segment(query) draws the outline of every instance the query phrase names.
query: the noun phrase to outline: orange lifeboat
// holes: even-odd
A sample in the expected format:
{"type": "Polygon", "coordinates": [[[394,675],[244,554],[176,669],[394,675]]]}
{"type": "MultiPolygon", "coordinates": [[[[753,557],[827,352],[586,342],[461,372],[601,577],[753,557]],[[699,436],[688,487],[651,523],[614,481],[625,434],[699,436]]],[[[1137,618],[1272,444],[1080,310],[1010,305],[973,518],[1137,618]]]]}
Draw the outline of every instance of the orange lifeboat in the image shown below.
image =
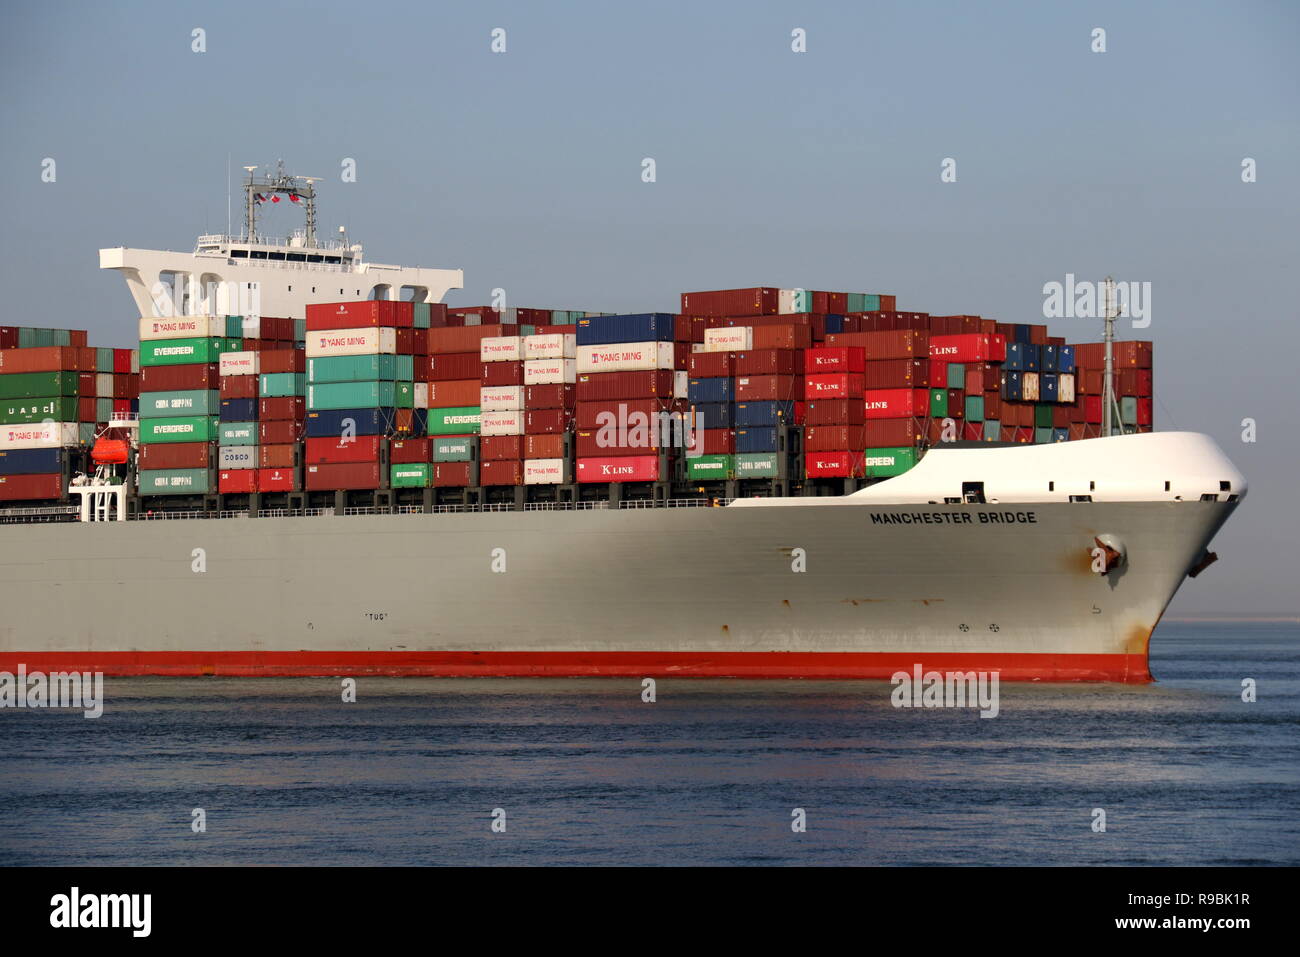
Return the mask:
{"type": "Polygon", "coordinates": [[[128,460],[128,443],[123,439],[101,438],[96,441],[91,453],[93,461],[97,464],[126,464],[128,460]]]}

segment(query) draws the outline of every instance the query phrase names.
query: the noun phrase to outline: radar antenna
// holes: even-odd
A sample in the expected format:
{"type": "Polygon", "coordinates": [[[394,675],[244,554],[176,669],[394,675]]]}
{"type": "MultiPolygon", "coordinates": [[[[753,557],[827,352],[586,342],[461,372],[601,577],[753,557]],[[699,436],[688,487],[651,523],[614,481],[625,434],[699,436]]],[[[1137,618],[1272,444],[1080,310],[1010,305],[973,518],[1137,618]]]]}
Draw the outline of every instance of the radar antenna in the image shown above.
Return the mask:
{"type": "Polygon", "coordinates": [[[257,242],[257,209],[264,202],[279,202],[278,196],[287,196],[291,202],[303,204],[306,219],[305,246],[317,247],[316,230],[316,193],[314,184],[322,178],[290,175],[285,172],[283,161],[279,160],[275,172],[256,176],[257,166],[244,166],[247,176],[243,188],[246,195],[245,204],[246,208],[245,235],[248,242],[257,242]]]}

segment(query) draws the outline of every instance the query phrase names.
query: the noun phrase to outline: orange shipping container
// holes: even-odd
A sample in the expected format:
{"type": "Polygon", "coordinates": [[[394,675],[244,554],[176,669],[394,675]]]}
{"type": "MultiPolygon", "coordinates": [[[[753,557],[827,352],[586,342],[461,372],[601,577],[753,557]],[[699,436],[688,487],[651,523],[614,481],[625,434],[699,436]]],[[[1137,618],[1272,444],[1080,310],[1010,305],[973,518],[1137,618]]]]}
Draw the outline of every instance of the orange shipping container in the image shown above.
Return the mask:
{"type": "Polygon", "coordinates": [[[428,390],[429,395],[428,404],[430,408],[445,408],[479,406],[482,383],[478,378],[468,380],[447,380],[430,382],[428,390]]]}

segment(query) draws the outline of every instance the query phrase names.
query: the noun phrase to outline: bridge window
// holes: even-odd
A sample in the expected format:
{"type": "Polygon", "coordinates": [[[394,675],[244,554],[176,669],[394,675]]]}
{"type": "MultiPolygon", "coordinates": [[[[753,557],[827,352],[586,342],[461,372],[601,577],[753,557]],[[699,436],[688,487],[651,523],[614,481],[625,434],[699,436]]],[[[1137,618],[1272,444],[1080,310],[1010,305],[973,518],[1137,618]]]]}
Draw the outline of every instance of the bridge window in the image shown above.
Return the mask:
{"type": "Polygon", "coordinates": [[[981,504],[985,503],[984,482],[962,482],[962,497],[965,502],[971,504],[981,504]]]}
{"type": "Polygon", "coordinates": [[[1068,498],[1070,502],[1092,502],[1092,495],[1072,495],[1068,498]]]}
{"type": "Polygon", "coordinates": [[[1231,485],[1230,481],[1225,481],[1221,480],[1219,483],[1219,491],[1231,491],[1231,485]]]}

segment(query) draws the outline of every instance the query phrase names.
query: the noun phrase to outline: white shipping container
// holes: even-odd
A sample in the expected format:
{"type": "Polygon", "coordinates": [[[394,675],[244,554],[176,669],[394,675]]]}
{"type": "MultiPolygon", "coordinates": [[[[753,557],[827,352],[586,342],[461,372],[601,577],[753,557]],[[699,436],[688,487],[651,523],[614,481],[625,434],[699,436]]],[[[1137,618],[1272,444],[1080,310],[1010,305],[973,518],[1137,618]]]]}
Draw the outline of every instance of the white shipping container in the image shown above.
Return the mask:
{"type": "Polygon", "coordinates": [[[485,436],[524,435],[524,429],[525,413],[519,410],[490,412],[484,410],[480,415],[480,435],[485,436]]]}
{"type": "Polygon", "coordinates": [[[140,373],[139,356],[139,350],[134,348],[131,352],[131,373],[140,373]]]}
{"type": "Polygon", "coordinates": [[[261,338],[261,316],[242,316],[241,320],[239,336],[243,338],[261,338]]]}
{"type": "Polygon", "coordinates": [[[685,399],[689,398],[689,390],[690,372],[678,370],[674,374],[674,382],[673,397],[676,399],[685,399]]]}
{"type": "Polygon", "coordinates": [[[80,430],[78,423],[66,423],[47,422],[43,423],[6,425],[0,427],[0,449],[18,449],[57,448],[79,445],[80,430]]]}
{"type": "Polygon", "coordinates": [[[1025,372],[1022,376],[1022,397],[1024,401],[1038,401],[1040,394],[1040,387],[1039,373],[1033,372],[1025,372]]]}
{"type": "Polygon", "coordinates": [[[576,371],[580,374],[622,371],[653,371],[661,369],[670,370],[674,368],[674,342],[641,342],[632,343],[585,346],[578,347],[576,351],[576,371]]]}
{"type": "Polygon", "coordinates": [[[99,397],[112,397],[114,386],[112,373],[98,373],[96,376],[96,395],[99,397]]]}
{"type": "Polygon", "coordinates": [[[215,337],[224,337],[226,328],[226,316],[180,316],[178,317],[141,317],[139,321],[139,338],[146,341],[176,338],[215,337]]]}
{"type": "Polygon", "coordinates": [[[416,382],[414,385],[414,407],[420,409],[427,409],[429,397],[429,384],[426,382],[416,382]]]}
{"type": "Polygon", "coordinates": [[[707,351],[703,343],[691,343],[691,347],[690,351],[693,353],[697,353],[707,351]]]}
{"type": "Polygon", "coordinates": [[[247,375],[259,375],[259,359],[260,353],[255,351],[236,352],[222,353],[219,359],[219,372],[220,376],[247,375]]]}
{"type": "Polygon", "coordinates": [[[566,458],[524,460],[524,485],[553,484],[568,484],[572,479],[567,459],[566,458]]]}
{"type": "Polygon", "coordinates": [[[365,328],[306,332],[306,357],[348,356],[382,354],[396,354],[396,329],[389,327],[371,327],[365,328]]]}
{"type": "Polygon", "coordinates": [[[796,297],[799,290],[793,289],[780,289],[778,292],[778,314],[791,314],[799,311],[796,307],[796,297]]]}
{"type": "Polygon", "coordinates": [[[537,359],[524,361],[524,385],[576,383],[576,359],[537,359]]]}
{"type": "Polygon", "coordinates": [[[524,386],[500,386],[498,387],[483,387],[480,391],[480,411],[485,412],[512,411],[523,410],[524,386]]]}
{"type": "Polygon", "coordinates": [[[576,334],[558,333],[554,334],[531,335],[524,338],[524,360],[576,358],[576,334]]]}
{"type": "Polygon", "coordinates": [[[520,361],[524,358],[522,337],[516,336],[490,337],[480,340],[480,358],[481,362],[504,361],[520,361]]]}
{"type": "Polygon", "coordinates": [[[1073,404],[1076,400],[1076,385],[1075,374],[1071,373],[1063,373],[1059,375],[1058,386],[1058,401],[1062,403],[1068,403],[1073,404]]]}
{"type": "Polygon", "coordinates": [[[752,327],[724,327],[705,330],[704,351],[709,352],[742,351],[752,350],[753,334],[752,327]]]}
{"type": "Polygon", "coordinates": [[[218,467],[223,470],[241,470],[258,468],[258,446],[224,446],[219,448],[218,467]]]}

